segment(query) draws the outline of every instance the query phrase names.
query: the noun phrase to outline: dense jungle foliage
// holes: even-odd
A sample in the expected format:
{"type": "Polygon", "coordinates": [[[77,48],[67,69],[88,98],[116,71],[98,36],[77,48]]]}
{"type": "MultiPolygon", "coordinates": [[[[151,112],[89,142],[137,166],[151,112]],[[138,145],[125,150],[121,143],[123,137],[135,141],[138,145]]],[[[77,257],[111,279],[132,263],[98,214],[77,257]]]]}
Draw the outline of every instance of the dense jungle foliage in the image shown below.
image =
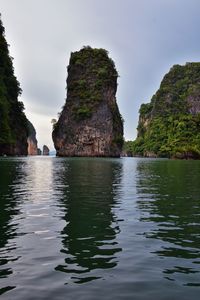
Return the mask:
{"type": "Polygon", "coordinates": [[[173,66],[168,74],[166,74],[157,92],[152,98],[150,103],[142,104],[139,112],[140,114],[138,128],[138,135],[135,141],[128,143],[129,149],[133,155],[166,157],[187,158],[200,158],[200,63],[187,63],[186,65],[182,66],[177,65],[173,66]]]}

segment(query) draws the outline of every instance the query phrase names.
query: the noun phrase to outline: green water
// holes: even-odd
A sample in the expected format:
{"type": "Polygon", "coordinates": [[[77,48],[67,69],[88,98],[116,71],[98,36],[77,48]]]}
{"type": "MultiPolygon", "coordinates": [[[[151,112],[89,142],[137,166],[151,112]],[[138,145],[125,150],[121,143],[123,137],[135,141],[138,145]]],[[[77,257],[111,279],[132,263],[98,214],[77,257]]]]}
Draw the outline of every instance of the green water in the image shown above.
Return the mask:
{"type": "Polygon", "coordinates": [[[199,299],[200,291],[200,161],[181,161],[128,158],[114,159],[35,157],[26,158],[0,158],[0,299],[28,300],[33,299],[134,299],[138,300],[199,299]]]}

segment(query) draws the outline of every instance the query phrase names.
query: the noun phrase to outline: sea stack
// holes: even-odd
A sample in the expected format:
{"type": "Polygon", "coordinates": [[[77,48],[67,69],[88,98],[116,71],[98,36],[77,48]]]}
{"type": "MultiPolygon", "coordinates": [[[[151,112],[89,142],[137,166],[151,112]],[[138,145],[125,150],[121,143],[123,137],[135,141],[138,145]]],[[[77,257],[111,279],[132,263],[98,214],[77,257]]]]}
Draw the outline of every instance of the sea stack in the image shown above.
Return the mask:
{"type": "Polygon", "coordinates": [[[68,67],[67,90],[67,98],[57,123],[55,123],[52,135],[57,156],[69,156],[114,157],[119,157],[122,149],[123,141],[123,121],[118,108],[116,101],[117,79],[118,75],[113,61],[109,58],[107,50],[101,49],[94,49],[88,46],[82,48],[80,51],[72,53],[68,67]]]}
{"type": "Polygon", "coordinates": [[[49,149],[45,144],[43,147],[43,155],[48,156],[49,154],[49,149]]]}

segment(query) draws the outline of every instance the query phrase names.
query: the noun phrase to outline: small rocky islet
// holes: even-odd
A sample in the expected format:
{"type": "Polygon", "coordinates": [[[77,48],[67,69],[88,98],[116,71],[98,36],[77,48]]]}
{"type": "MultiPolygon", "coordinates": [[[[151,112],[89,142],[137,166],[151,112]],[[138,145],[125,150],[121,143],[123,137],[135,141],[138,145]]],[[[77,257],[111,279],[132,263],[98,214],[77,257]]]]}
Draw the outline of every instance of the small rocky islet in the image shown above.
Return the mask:
{"type": "MultiPolygon", "coordinates": [[[[175,64],[164,77],[158,90],[149,103],[142,104],[139,111],[138,134],[136,140],[125,142],[123,149],[123,120],[116,101],[117,80],[118,74],[113,61],[106,50],[93,48],[87,46],[78,51],[71,54],[68,70],[67,85],[67,97],[58,121],[54,122],[52,136],[57,156],[87,156],[118,157],[122,154],[128,156],[161,157],[188,159],[200,159],[200,62],[188,63],[182,66],[175,64]]],[[[14,74],[14,70],[5,35],[5,31],[0,17],[0,156],[42,155],[49,155],[49,149],[45,144],[42,151],[38,148],[35,129],[33,125],[27,118],[24,112],[24,105],[18,98],[22,91],[19,83],[14,74]]]]}
{"type": "Polygon", "coordinates": [[[118,108],[116,101],[117,79],[118,75],[113,60],[109,58],[106,50],[102,49],[94,49],[88,46],[78,51],[71,54],[68,70],[67,87],[67,98],[59,119],[54,125],[53,133],[52,135],[55,148],[57,152],[57,156],[72,156],[119,157],[122,150],[123,140],[123,121],[118,108]]]}

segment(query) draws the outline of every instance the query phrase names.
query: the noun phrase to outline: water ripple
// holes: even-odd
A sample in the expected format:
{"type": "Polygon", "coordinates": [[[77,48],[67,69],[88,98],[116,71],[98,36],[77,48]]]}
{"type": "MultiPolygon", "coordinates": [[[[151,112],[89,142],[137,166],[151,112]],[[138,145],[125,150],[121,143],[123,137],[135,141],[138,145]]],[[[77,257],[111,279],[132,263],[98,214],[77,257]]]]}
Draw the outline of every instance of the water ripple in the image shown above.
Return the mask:
{"type": "Polygon", "coordinates": [[[0,169],[2,176],[0,182],[0,295],[3,300],[28,300],[37,299],[76,299],[134,299],[147,300],[190,299],[195,300],[199,299],[200,276],[200,236],[199,229],[200,221],[199,204],[200,186],[200,162],[138,159],[133,158],[119,159],[110,159],[30,157],[26,158],[0,158],[0,169]]]}

